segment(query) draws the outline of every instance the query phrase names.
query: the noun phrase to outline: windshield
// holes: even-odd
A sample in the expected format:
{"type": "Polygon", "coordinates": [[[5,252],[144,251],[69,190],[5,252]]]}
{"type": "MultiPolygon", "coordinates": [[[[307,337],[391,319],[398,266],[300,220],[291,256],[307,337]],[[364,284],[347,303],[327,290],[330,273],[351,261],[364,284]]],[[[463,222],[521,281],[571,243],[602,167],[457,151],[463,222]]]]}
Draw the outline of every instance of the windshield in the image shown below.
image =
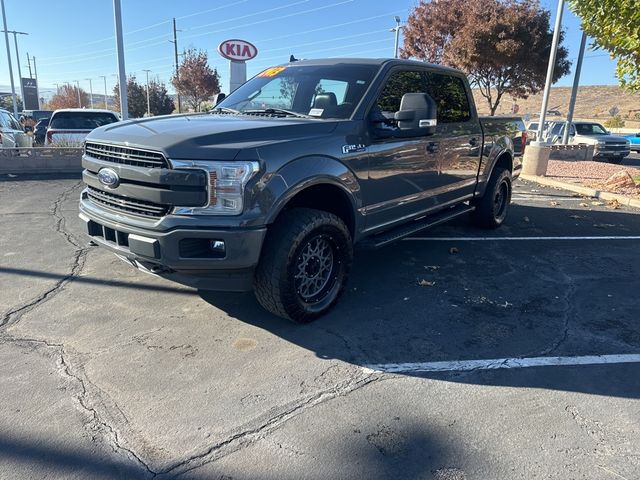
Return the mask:
{"type": "Polygon", "coordinates": [[[270,68],[262,72],[234,91],[217,106],[214,112],[229,109],[248,114],[267,113],[278,115],[296,115],[320,118],[331,118],[344,119],[349,118],[370,84],[379,67],[373,65],[339,64],[333,65],[283,66],[270,68]]]}
{"type": "Polygon", "coordinates": [[[578,134],[583,135],[607,135],[608,133],[605,128],[601,125],[596,123],[586,123],[582,124],[576,124],[576,130],[578,134]]]}
{"type": "Polygon", "coordinates": [[[108,112],[80,112],[75,111],[71,112],[59,112],[54,115],[51,121],[50,127],[56,129],[92,129],[118,121],[117,117],[113,114],[108,112]]]}

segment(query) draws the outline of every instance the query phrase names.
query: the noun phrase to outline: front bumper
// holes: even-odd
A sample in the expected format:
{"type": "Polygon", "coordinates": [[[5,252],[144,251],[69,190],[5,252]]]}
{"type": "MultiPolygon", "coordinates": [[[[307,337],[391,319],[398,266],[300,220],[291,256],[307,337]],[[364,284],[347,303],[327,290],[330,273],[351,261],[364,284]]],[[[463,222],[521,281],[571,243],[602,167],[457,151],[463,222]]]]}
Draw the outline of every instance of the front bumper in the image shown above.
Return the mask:
{"type": "Polygon", "coordinates": [[[108,249],[141,270],[199,289],[225,291],[247,291],[252,289],[253,271],[259,260],[262,245],[267,228],[210,228],[202,229],[177,227],[167,231],[161,231],[133,226],[111,220],[101,216],[83,199],[80,205],[80,218],[86,234],[97,244],[108,249]],[[224,253],[212,251],[206,248],[211,240],[224,242],[224,253]]]}
{"type": "Polygon", "coordinates": [[[630,153],[630,148],[622,149],[610,149],[604,148],[600,149],[596,147],[594,151],[594,158],[610,158],[612,157],[623,158],[627,157],[630,153]]]}

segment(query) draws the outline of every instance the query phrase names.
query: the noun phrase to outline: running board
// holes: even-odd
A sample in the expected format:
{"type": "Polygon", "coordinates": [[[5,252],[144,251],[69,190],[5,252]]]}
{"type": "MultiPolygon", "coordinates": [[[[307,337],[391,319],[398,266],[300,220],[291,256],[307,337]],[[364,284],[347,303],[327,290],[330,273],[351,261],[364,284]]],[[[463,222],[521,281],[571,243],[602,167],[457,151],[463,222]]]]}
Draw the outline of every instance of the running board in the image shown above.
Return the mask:
{"type": "Polygon", "coordinates": [[[359,247],[367,249],[376,249],[400,240],[405,237],[423,230],[449,221],[459,216],[471,212],[476,208],[465,204],[460,204],[423,219],[411,222],[373,236],[369,237],[358,243],[359,247]]]}

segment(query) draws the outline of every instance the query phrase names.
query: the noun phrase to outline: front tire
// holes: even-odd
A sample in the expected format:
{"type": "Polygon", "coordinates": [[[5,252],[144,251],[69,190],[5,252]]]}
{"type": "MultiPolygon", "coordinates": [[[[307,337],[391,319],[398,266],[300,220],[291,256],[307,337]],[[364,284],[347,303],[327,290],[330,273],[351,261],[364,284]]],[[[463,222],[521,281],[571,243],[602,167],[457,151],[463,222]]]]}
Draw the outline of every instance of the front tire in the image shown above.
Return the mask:
{"type": "Polygon", "coordinates": [[[342,292],[347,280],[353,257],[352,239],[348,229],[342,220],[333,214],[324,211],[302,208],[297,208],[282,213],[273,226],[269,228],[261,256],[254,278],[254,292],[259,303],[268,311],[278,316],[289,319],[297,323],[307,323],[326,313],[335,304],[342,292]]]}
{"type": "Polygon", "coordinates": [[[473,219],[475,224],[483,228],[492,229],[499,228],[506,218],[511,200],[512,188],[512,179],[510,171],[504,168],[496,167],[493,171],[484,194],[475,204],[476,208],[473,214],[473,219]]]}

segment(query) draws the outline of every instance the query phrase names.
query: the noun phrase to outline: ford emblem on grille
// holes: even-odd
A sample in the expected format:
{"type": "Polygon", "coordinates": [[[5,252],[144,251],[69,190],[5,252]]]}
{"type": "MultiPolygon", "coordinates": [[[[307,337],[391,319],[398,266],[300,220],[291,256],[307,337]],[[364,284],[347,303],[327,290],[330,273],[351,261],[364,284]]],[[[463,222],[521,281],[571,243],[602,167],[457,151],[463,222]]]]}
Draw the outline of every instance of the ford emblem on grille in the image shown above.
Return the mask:
{"type": "Polygon", "coordinates": [[[119,185],[120,179],[117,173],[113,169],[107,168],[102,168],[98,173],[98,179],[101,184],[107,187],[111,188],[115,188],[119,185]]]}

